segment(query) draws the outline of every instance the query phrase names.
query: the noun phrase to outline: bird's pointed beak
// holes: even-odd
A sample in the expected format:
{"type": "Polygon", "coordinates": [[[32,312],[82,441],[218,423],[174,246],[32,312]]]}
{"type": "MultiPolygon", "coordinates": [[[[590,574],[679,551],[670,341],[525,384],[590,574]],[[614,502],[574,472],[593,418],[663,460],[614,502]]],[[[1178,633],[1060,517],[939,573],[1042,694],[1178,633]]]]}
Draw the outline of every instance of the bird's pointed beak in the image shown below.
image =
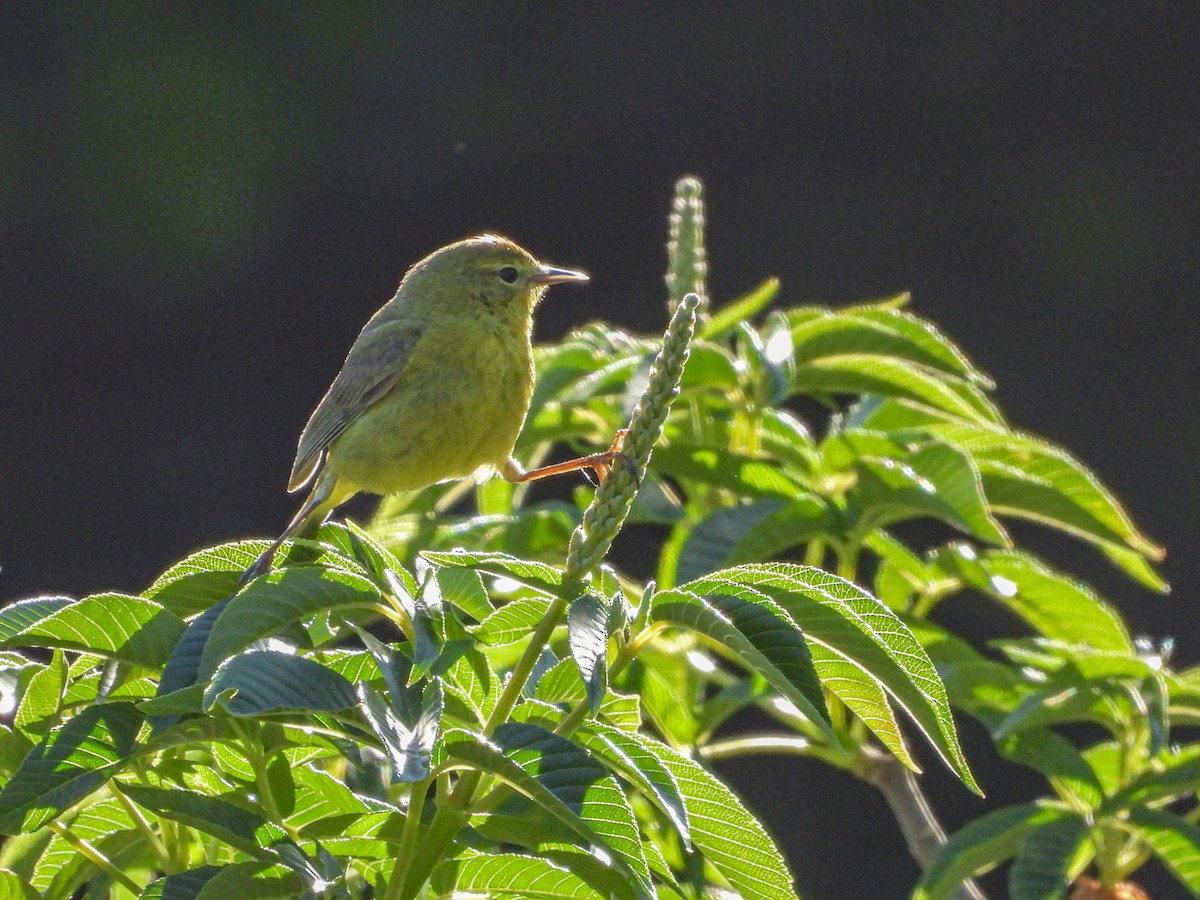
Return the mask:
{"type": "Polygon", "coordinates": [[[586,282],[590,280],[588,274],[581,271],[568,269],[542,264],[531,280],[534,284],[544,286],[569,282],[586,282]]]}

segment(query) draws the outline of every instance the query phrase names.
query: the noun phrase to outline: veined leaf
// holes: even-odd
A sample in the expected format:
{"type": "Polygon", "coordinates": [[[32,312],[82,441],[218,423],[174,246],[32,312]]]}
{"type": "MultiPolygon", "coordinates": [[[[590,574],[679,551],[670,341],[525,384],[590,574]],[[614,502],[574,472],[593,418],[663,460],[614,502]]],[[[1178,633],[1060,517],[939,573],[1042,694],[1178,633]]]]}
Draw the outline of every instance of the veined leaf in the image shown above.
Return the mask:
{"type": "Polygon", "coordinates": [[[1090,826],[1086,820],[1076,815],[1064,815],[1056,819],[1039,824],[1028,832],[1009,872],[1010,897],[1014,900],[1061,900],[1069,886],[1070,868],[1080,845],[1087,837],[1090,826]]]}
{"type": "Polygon", "coordinates": [[[690,828],[688,824],[686,806],[680,793],[677,779],[658,757],[646,751],[643,745],[624,730],[593,720],[576,734],[576,739],[623,778],[643,792],[669,819],[679,835],[686,850],[691,848],[690,828]]]}
{"type": "Polygon", "coordinates": [[[971,877],[984,874],[1017,853],[1026,837],[1038,826],[1075,818],[1061,809],[1036,803],[1028,803],[999,809],[980,817],[949,837],[926,868],[910,900],[944,900],[953,896],[959,885],[971,877]]]}
{"type": "Polygon", "coordinates": [[[28,755],[0,793],[0,834],[16,834],[34,830],[49,821],[102,785],[132,754],[142,716],[130,702],[111,702],[88,707],[42,740],[28,755]]]}
{"type": "Polygon", "coordinates": [[[551,601],[543,596],[519,598],[501,606],[471,630],[475,637],[484,643],[494,646],[500,646],[517,642],[528,636],[544,618],[551,601]]]}
{"type": "Polygon", "coordinates": [[[792,333],[798,363],[849,353],[868,354],[902,360],[960,377],[990,388],[990,380],[971,364],[967,357],[931,323],[912,314],[895,308],[857,307],[843,310],[819,310],[819,315],[792,315],[792,333]]]}
{"type": "Polygon", "coordinates": [[[849,498],[872,523],[886,524],[917,515],[934,516],[989,543],[1009,545],[1009,538],[989,512],[979,473],[970,459],[963,453],[946,444],[930,443],[901,458],[864,458],[860,460],[858,481],[849,498]]]}
{"type": "MultiPolygon", "coordinates": [[[[1088,587],[1052,569],[1032,555],[1018,551],[991,550],[976,556],[973,549],[959,546],[957,552],[971,554],[973,565],[952,567],[970,585],[996,599],[1023,619],[1033,628],[1047,638],[1127,655],[1134,653],[1133,643],[1118,612],[1088,587]]],[[[943,555],[942,559],[953,562],[953,556],[943,555]]]]}
{"type": "Polygon", "coordinates": [[[539,900],[607,900],[607,896],[567,869],[546,859],[516,854],[479,855],[453,860],[449,860],[438,867],[433,876],[434,890],[443,895],[453,891],[457,894],[478,894],[485,897],[506,898],[535,898],[539,900]]]}
{"type": "Polygon", "coordinates": [[[230,601],[213,624],[200,659],[197,678],[202,681],[210,677],[222,661],[286,626],[327,610],[342,608],[368,608],[380,602],[379,592],[375,585],[363,576],[342,570],[305,566],[275,571],[254,580],[230,601]]]}
{"type": "Polygon", "coordinates": [[[1171,872],[1193,897],[1200,897],[1200,827],[1166,810],[1140,807],[1131,811],[1128,821],[1135,827],[1138,837],[1145,841],[1171,872]]]}
{"type": "Polygon", "coordinates": [[[283,710],[297,710],[311,712],[331,712],[353,707],[357,701],[353,686],[343,677],[317,662],[295,655],[269,650],[253,650],[230,658],[220,666],[205,691],[204,702],[206,711],[219,704],[235,716],[252,717],[283,710]]]}
{"type": "Polygon", "coordinates": [[[584,684],[590,711],[594,714],[598,711],[607,689],[607,655],[609,606],[588,592],[575,599],[569,607],[567,618],[569,647],[584,684]]]}
{"type": "Polygon", "coordinates": [[[547,564],[535,561],[519,559],[504,553],[457,550],[449,552],[424,551],[421,555],[438,566],[452,566],[473,568],[495,575],[506,576],[550,596],[556,596],[560,593],[563,577],[559,570],[547,564]]]}
{"type": "Polygon", "coordinates": [[[946,412],[958,420],[979,423],[998,423],[1003,421],[1000,412],[974,384],[944,375],[937,375],[922,367],[900,360],[868,354],[843,354],[823,357],[796,366],[794,380],[794,391],[806,394],[858,394],[871,393],[907,399],[937,411],[946,412]]]}
{"type": "Polygon", "coordinates": [[[759,593],[726,591],[702,579],[688,584],[688,589],[677,589],[658,592],[652,596],[652,618],[656,621],[677,625],[708,637],[765,678],[778,691],[795,705],[814,725],[829,731],[829,717],[823,693],[802,633],[787,613],[770,599],[759,593]]]}
{"type": "Polygon", "coordinates": [[[1106,808],[1119,809],[1143,805],[1163,799],[1196,792],[1200,787],[1200,745],[1192,744],[1177,752],[1164,752],[1157,762],[1161,764],[1149,768],[1113,796],[1106,808]]]}
{"type": "Polygon", "coordinates": [[[0,646],[4,645],[12,638],[21,634],[55,612],[71,605],[75,602],[72,598],[63,596],[42,596],[17,601],[0,609],[0,646]]]}
{"type": "Polygon", "coordinates": [[[1118,552],[1117,562],[1136,578],[1146,582],[1145,571],[1131,568],[1128,559],[1117,551],[1131,550],[1150,560],[1161,560],[1164,551],[1138,531],[1124,508],[1098,477],[1064,449],[1032,435],[958,423],[926,425],[925,430],[960,448],[974,459],[979,467],[989,502],[994,512],[1034,520],[1090,541],[1108,552],[1118,552]]]}
{"type": "Polygon", "coordinates": [[[915,722],[941,756],[971,790],[979,793],[979,788],[969,770],[957,738],[945,688],[925,650],[895,613],[852,583],[818,569],[790,564],[777,563],[741,566],[701,578],[684,586],[686,590],[699,594],[736,594],[745,588],[768,595],[790,615],[811,642],[817,642],[857,664],[874,677],[915,722]]]}
{"type": "MultiPolygon", "coordinates": [[[[42,646],[89,652],[154,670],[164,664],[185,626],[176,615],[153,601],[125,594],[107,593],[92,596],[61,606],[18,630],[9,630],[1,646],[42,646]]],[[[19,611],[26,614],[33,613],[34,606],[26,605],[19,611]]],[[[48,609],[50,604],[41,604],[41,608],[48,609]]],[[[15,622],[16,614],[9,620],[15,622]]]]}
{"type": "Polygon", "coordinates": [[[797,900],[792,878],[778,849],[771,838],[728,787],[701,766],[661,743],[632,732],[628,737],[646,753],[658,759],[675,779],[686,809],[693,844],[745,900],[797,900]]]}
{"type": "Polygon", "coordinates": [[[27,882],[11,871],[0,870],[0,899],[5,900],[41,900],[41,895],[27,882]]]}
{"type": "Polygon", "coordinates": [[[445,751],[448,756],[465,761],[500,778],[586,841],[603,846],[613,853],[618,864],[639,887],[640,895],[652,896],[649,872],[632,810],[612,775],[577,745],[536,725],[520,723],[506,723],[497,728],[492,741],[460,731],[448,732],[445,739],[445,751]]]}
{"type": "MultiPolygon", "coordinates": [[[[134,823],[125,809],[116,798],[109,797],[83,804],[67,823],[74,838],[86,841],[102,852],[115,850],[119,844],[127,844],[127,839],[134,831],[134,823]]],[[[73,884],[87,880],[87,863],[82,859],[77,846],[56,833],[52,836],[38,859],[30,880],[32,885],[46,896],[66,896],[73,893],[73,884]]]]}

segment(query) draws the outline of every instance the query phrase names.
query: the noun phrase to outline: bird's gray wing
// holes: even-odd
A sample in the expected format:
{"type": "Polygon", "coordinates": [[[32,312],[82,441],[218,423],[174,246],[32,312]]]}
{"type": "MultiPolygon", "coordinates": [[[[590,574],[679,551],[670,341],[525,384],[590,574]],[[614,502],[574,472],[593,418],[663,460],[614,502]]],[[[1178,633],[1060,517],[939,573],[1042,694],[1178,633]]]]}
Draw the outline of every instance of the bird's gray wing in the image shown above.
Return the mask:
{"type": "Polygon", "coordinates": [[[410,320],[392,320],[377,324],[373,321],[368,324],[353,345],[341,370],[310,418],[300,438],[289,481],[289,491],[296,491],[307,483],[316,470],[325,450],[371,405],[387,393],[401,376],[422,333],[421,326],[410,320]]]}

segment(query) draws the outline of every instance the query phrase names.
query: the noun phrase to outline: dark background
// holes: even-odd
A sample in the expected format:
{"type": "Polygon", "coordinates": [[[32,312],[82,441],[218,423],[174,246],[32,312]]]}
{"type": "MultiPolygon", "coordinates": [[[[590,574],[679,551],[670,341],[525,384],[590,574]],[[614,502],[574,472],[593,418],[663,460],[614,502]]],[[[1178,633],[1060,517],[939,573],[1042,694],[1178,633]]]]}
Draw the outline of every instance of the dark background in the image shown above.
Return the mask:
{"type": "MultiPolygon", "coordinates": [[[[1180,665],[1200,661],[1194,610],[1200,428],[1195,364],[1200,113],[1200,8],[1191,3],[940,5],[913,12],[902,5],[672,4],[630,5],[440,4],[397,10],[394,4],[5,4],[0,23],[0,602],[35,593],[138,589],[187,550],[236,537],[277,533],[294,509],[284,487],[296,437],[364,320],[391,294],[405,266],[441,244],[485,228],[509,234],[545,258],[593,272],[588,289],[557,292],[540,313],[539,336],[548,340],[592,316],[653,332],[662,327],[665,215],[674,178],[691,171],[707,182],[712,293],[721,303],[773,273],[783,279],[782,303],[847,303],[904,289],[999,382],[998,399],[1013,421],[1070,447],[1094,467],[1170,554],[1162,569],[1176,589],[1165,601],[1129,583],[1089,548],[1024,527],[1018,537],[1106,592],[1140,632],[1177,637],[1180,665]]],[[[901,896],[916,875],[878,794],[817,764],[770,758],[724,769],[771,822],[809,897],[901,896]]],[[[1034,796],[1036,779],[1000,781],[982,736],[964,722],[976,773],[998,802],[1034,796]]],[[[947,777],[931,771],[930,786],[952,826],[984,808],[947,777]]],[[[1016,627],[965,601],[947,616],[986,635],[1016,627]]]]}

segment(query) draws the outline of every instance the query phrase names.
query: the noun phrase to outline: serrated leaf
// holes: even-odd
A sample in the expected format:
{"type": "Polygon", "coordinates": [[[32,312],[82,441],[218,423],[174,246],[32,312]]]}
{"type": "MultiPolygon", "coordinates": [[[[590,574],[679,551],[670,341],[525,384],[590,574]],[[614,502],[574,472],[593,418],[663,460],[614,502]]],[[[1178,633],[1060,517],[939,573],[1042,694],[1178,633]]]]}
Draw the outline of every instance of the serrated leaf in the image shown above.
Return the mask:
{"type": "Polygon", "coordinates": [[[102,785],[131,756],[143,717],[130,702],[111,702],[88,707],[44,738],[24,760],[0,793],[0,834],[16,834],[34,830],[49,821],[102,785]]]}
{"type": "Polygon", "coordinates": [[[571,603],[567,614],[568,642],[572,655],[583,681],[590,711],[594,714],[598,711],[607,688],[607,649],[608,635],[607,626],[609,609],[607,605],[591,594],[583,594],[571,603]]]}
{"type": "Polygon", "coordinates": [[[801,628],[809,641],[819,643],[867,670],[916,723],[949,767],[976,793],[980,793],[959,744],[945,688],[928,654],[897,615],[856,585],[819,569],[791,564],[778,563],[743,566],[719,572],[683,586],[694,593],[735,593],[744,588],[767,594],[784,609],[801,628]]]}
{"type": "Polygon", "coordinates": [[[715,586],[702,592],[690,590],[701,583],[702,579],[688,585],[689,590],[679,589],[658,592],[653,597],[652,618],[656,621],[681,626],[713,640],[767,679],[769,683],[795,705],[812,723],[825,730],[831,730],[823,692],[802,633],[785,611],[768,598],[755,592],[726,592],[715,586]]]}
{"type": "MultiPolygon", "coordinates": [[[[141,840],[128,813],[115,797],[91,801],[79,807],[68,823],[71,835],[76,839],[86,841],[102,853],[113,853],[129,843],[128,838],[135,836],[141,840]]],[[[88,879],[91,862],[81,859],[78,846],[57,833],[52,836],[38,859],[30,880],[33,886],[47,896],[63,896],[72,893],[75,885],[88,879]]]]}
{"type": "Polygon", "coordinates": [[[795,498],[806,494],[805,490],[776,462],[707,446],[690,446],[679,441],[657,447],[654,454],[654,469],[684,482],[691,481],[729,489],[741,496],[795,498]]]}
{"type": "Polygon", "coordinates": [[[69,606],[75,602],[72,598],[63,596],[43,596],[24,599],[10,604],[0,610],[0,646],[6,645],[8,641],[57,611],[69,606]]]}
{"type": "Polygon", "coordinates": [[[1200,745],[1193,744],[1174,752],[1166,752],[1141,774],[1115,794],[1106,805],[1106,809],[1123,809],[1200,791],[1200,745]]]}
{"type": "MultiPolygon", "coordinates": [[[[1045,637],[1070,643],[1086,645],[1098,650],[1132,655],[1134,647],[1119,613],[1087,586],[1050,568],[1032,555],[1018,551],[988,551],[976,557],[976,566],[949,566],[970,585],[999,601],[1045,637]]],[[[940,559],[952,561],[955,556],[944,554],[940,559]]]]}
{"type": "Polygon", "coordinates": [[[60,607],[18,631],[9,631],[2,646],[42,646],[89,652],[152,669],[162,667],[186,626],[175,614],[153,601],[125,594],[109,593],[91,596],[60,607]]]}
{"type": "Polygon", "coordinates": [[[964,354],[931,323],[914,315],[895,308],[873,308],[859,307],[845,310],[818,310],[815,316],[806,308],[803,316],[792,315],[792,333],[797,363],[849,353],[868,354],[902,360],[969,380],[990,387],[990,380],[971,364],[964,354]]]}
{"type": "Polygon", "coordinates": [[[592,721],[576,734],[576,739],[623,778],[643,792],[670,820],[686,849],[691,849],[691,838],[686,806],[680,792],[676,778],[657,756],[650,753],[624,730],[596,721],[592,721]]]}
{"type": "Polygon", "coordinates": [[[859,353],[824,357],[796,366],[794,378],[794,391],[807,394],[861,394],[870,393],[906,399],[936,411],[942,411],[959,420],[980,423],[998,423],[1002,421],[1000,412],[975,385],[949,376],[935,374],[922,367],[898,359],[859,353]]]}
{"type": "Polygon", "coordinates": [[[290,624],[298,622],[317,613],[335,609],[368,608],[379,602],[379,593],[374,584],[363,576],[346,571],[314,567],[295,567],[272,572],[254,580],[230,601],[213,624],[199,661],[197,679],[204,680],[210,677],[222,661],[290,624]]]}
{"type": "Polygon", "coordinates": [[[434,872],[433,883],[440,894],[452,892],[502,898],[543,898],[547,900],[607,900],[606,894],[592,887],[567,869],[545,859],[515,854],[481,855],[445,862],[434,872]]]}
{"type": "MultiPolygon", "coordinates": [[[[472,569],[452,567],[443,567],[437,571],[436,575],[445,601],[459,609],[477,621],[482,621],[496,609],[491,602],[478,571],[472,569]]],[[[499,479],[491,479],[492,482],[506,483],[499,479]]]]}
{"type": "Polygon", "coordinates": [[[471,631],[477,639],[488,645],[499,646],[514,643],[527,637],[544,618],[551,602],[549,598],[538,596],[519,598],[503,605],[483,620],[471,631]]]}
{"type": "Polygon", "coordinates": [[[193,900],[210,880],[222,871],[222,867],[214,865],[207,865],[163,877],[149,884],[138,896],[139,900],[193,900]]]}
{"type": "Polygon", "coordinates": [[[205,691],[203,708],[207,711],[217,704],[235,716],[252,717],[283,710],[297,710],[313,712],[333,712],[355,706],[357,702],[353,686],[344,678],[317,662],[290,654],[268,650],[252,650],[230,658],[220,666],[205,691]]]}
{"type": "Polygon", "coordinates": [[[55,650],[50,662],[47,666],[38,669],[28,680],[12,721],[15,726],[27,735],[42,735],[54,724],[63,703],[63,693],[67,684],[68,672],[65,658],[61,650],[55,650]]]}
{"type": "Polygon", "coordinates": [[[492,740],[459,731],[446,734],[445,750],[450,757],[464,760],[502,779],[586,841],[606,847],[620,867],[639,887],[639,894],[647,897],[653,894],[649,873],[632,810],[615,780],[604,768],[577,745],[536,725],[510,722],[497,728],[492,740]]]}
{"type": "Polygon", "coordinates": [[[646,753],[658,759],[675,779],[686,809],[693,844],[745,900],[797,900],[792,878],[776,845],[755,817],[751,815],[728,787],[698,764],[663,744],[635,733],[628,736],[646,753]]]}
{"type": "Polygon", "coordinates": [[[1038,825],[1028,832],[1010,870],[1008,880],[1011,900],[1061,900],[1068,887],[1071,864],[1080,845],[1086,838],[1090,827],[1084,819],[1074,815],[1065,815],[1038,825]]]}
{"type": "Polygon", "coordinates": [[[1138,531],[1123,506],[1094,473],[1064,449],[1030,434],[969,426],[961,423],[927,425],[925,430],[962,449],[977,462],[991,507],[999,514],[1025,518],[1062,530],[1094,543],[1109,554],[1133,576],[1145,581],[1146,568],[1131,565],[1128,551],[1152,560],[1162,559],[1163,550],[1138,531]]]}
{"type": "Polygon", "coordinates": [[[979,473],[970,459],[962,452],[946,444],[931,443],[901,458],[864,458],[859,460],[858,482],[849,495],[851,500],[873,524],[887,524],[916,516],[933,516],[986,542],[1008,546],[1010,542],[1008,536],[989,512],[979,473]]]}
{"type": "Polygon", "coordinates": [[[1173,875],[1193,897],[1200,897],[1200,827],[1168,811],[1141,807],[1130,812],[1129,823],[1136,827],[1138,837],[1145,841],[1173,875]]]}
{"type": "Polygon", "coordinates": [[[461,550],[448,552],[423,551],[422,556],[437,565],[474,568],[496,575],[506,576],[550,596],[556,596],[560,593],[563,579],[562,572],[550,565],[535,561],[519,559],[504,553],[461,550]]]}
{"type": "Polygon", "coordinates": [[[984,874],[1017,853],[1027,835],[1038,826],[1062,820],[1067,814],[1059,809],[1034,802],[1002,808],[981,816],[950,836],[927,866],[910,900],[946,900],[954,895],[960,885],[969,878],[984,874]]]}

